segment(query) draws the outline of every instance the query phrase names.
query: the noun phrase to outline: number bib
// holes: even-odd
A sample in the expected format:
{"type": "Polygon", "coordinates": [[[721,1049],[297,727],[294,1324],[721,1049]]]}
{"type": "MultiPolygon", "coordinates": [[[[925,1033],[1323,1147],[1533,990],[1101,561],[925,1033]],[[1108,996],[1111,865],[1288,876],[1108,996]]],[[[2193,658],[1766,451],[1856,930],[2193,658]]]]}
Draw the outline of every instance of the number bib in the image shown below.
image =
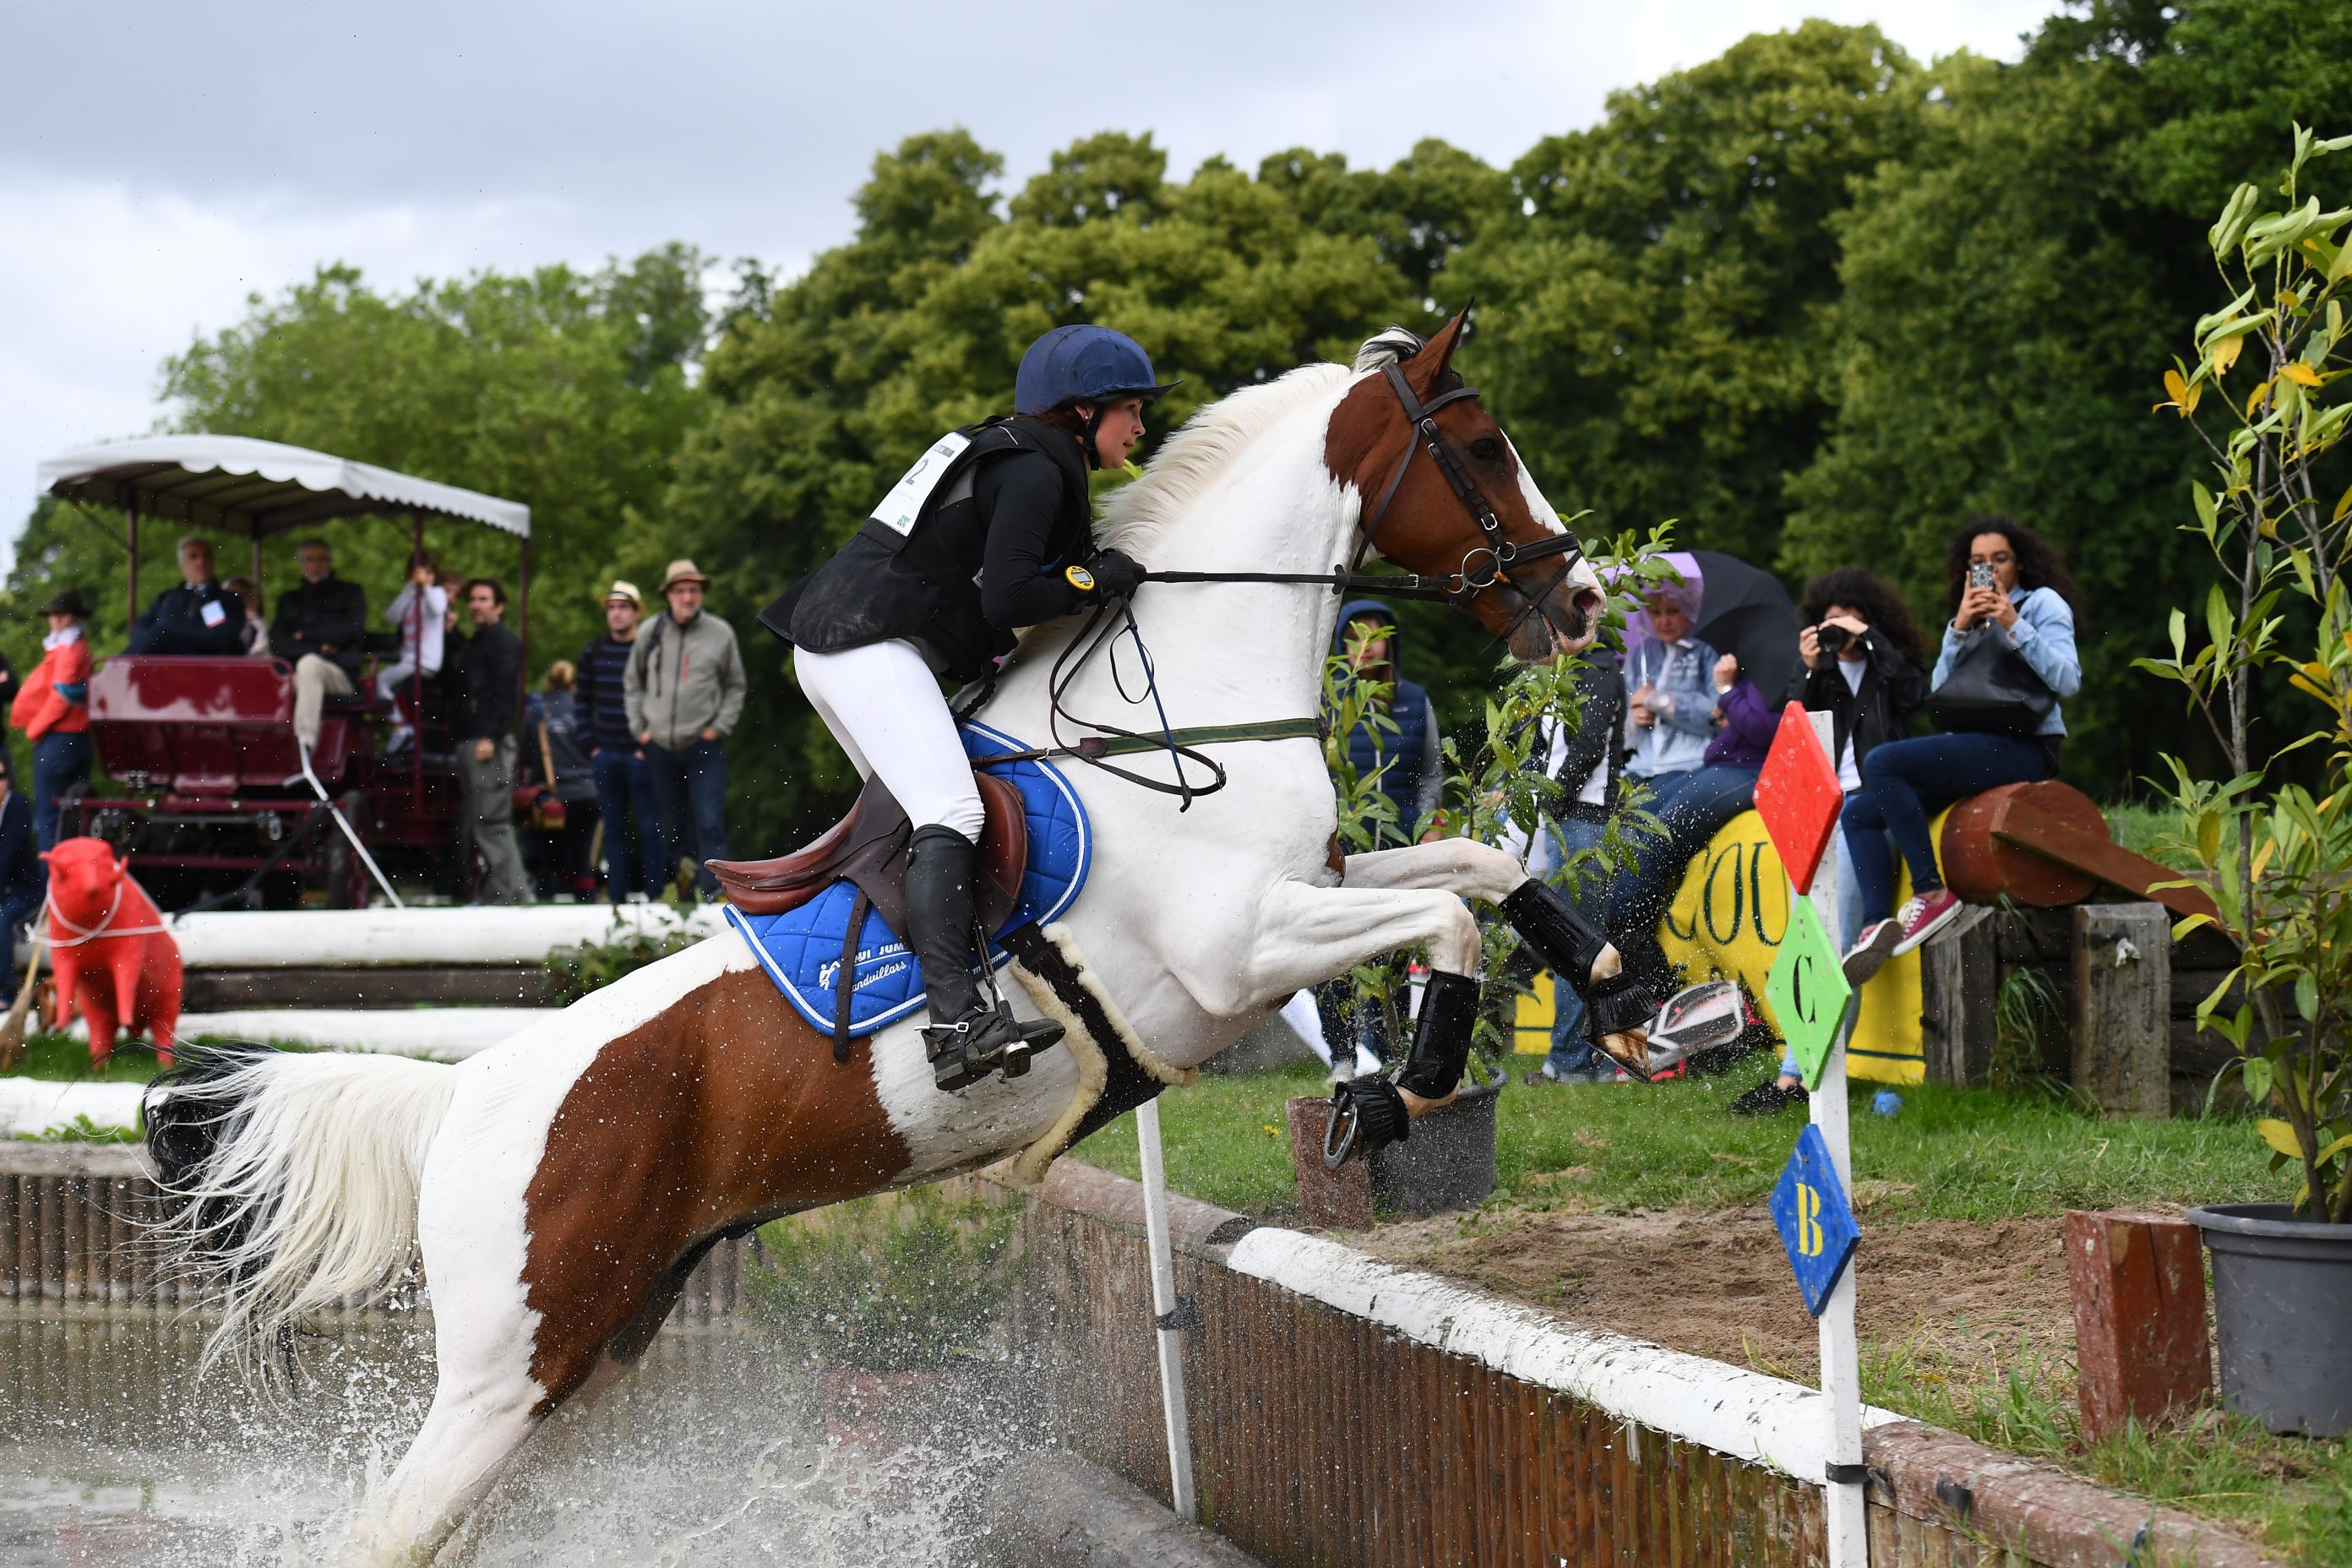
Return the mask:
{"type": "Polygon", "coordinates": [[[869,516],[903,536],[908,535],[930,494],[953,465],[954,459],[971,444],[970,437],[952,431],[935,441],[889,490],[869,516]]]}

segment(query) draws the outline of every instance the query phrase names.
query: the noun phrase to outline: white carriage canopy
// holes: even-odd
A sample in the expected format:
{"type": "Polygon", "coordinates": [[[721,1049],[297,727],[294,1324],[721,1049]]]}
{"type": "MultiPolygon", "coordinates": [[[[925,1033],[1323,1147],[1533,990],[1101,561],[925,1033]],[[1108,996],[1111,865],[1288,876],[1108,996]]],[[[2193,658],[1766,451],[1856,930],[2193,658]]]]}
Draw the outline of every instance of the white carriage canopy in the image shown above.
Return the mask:
{"type": "Polygon", "coordinates": [[[39,488],[50,494],[194,527],[225,527],[258,539],[335,518],[362,515],[418,518],[443,517],[482,524],[528,540],[530,510],[524,504],[289,445],[232,436],[171,434],[94,446],[45,461],[37,468],[39,488]]]}

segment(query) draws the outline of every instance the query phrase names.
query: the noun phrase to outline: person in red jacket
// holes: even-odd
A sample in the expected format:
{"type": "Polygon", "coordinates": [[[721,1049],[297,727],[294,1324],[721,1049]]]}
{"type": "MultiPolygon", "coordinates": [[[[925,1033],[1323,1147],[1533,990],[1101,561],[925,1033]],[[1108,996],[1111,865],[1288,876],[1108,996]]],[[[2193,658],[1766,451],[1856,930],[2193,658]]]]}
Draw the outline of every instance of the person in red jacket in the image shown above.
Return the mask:
{"type": "Polygon", "coordinates": [[[19,691],[10,708],[10,723],[24,729],[33,745],[34,829],[38,847],[46,852],[58,842],[60,802],[65,792],[75,784],[87,785],[91,765],[88,700],[91,662],[84,625],[89,612],[77,590],[67,588],[55,594],[46,607],[50,630],[45,637],[43,660],[19,691]]]}

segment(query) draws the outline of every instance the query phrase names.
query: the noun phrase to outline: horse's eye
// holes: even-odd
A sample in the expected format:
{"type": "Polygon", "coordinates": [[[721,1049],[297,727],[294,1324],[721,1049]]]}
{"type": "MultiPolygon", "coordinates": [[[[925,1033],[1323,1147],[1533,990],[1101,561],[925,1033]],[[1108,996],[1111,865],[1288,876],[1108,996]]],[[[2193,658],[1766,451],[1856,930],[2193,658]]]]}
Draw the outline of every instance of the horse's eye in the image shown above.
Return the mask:
{"type": "Polygon", "coordinates": [[[1471,441],[1469,450],[1473,456],[1482,462],[1494,462],[1500,459],[1503,448],[1499,441],[1490,437],[1483,437],[1471,441]]]}

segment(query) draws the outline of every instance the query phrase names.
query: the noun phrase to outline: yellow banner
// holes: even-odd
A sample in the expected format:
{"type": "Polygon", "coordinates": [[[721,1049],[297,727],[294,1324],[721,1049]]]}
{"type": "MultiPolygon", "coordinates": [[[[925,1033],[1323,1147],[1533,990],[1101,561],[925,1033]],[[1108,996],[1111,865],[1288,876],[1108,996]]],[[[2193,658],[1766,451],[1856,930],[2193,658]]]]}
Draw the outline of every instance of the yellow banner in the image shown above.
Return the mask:
{"type": "MultiPolygon", "coordinates": [[[[1720,977],[1738,978],[1768,1021],[1778,1026],[1765,995],[1765,984],[1787,923],[1790,895],[1789,881],[1759,816],[1751,810],[1730,822],[1691,863],[1660,928],[1660,941],[1669,959],[1684,967],[1685,984],[1720,977]]],[[[1888,962],[1863,991],[1860,1013],[1849,1047],[1849,1073],[1853,1078],[1896,1083],[1917,1083],[1925,1079],[1919,958],[1916,952],[1888,962]]],[[[1549,1050],[1553,1016],[1552,976],[1538,975],[1532,995],[1519,997],[1516,1022],[1518,1049],[1535,1054],[1549,1050]]],[[[1897,907],[1908,894],[1908,878],[1898,859],[1897,907]]],[[[1933,826],[1940,840],[1941,816],[1933,826]]]]}

